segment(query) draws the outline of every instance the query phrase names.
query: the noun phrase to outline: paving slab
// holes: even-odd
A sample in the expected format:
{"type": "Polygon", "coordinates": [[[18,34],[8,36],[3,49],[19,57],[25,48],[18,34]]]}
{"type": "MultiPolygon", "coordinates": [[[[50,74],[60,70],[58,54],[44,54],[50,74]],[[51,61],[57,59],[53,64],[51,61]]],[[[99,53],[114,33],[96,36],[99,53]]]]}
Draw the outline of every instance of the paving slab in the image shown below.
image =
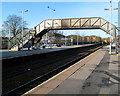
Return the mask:
{"type": "MultiPolygon", "coordinates": [[[[86,62],[85,65],[78,70],[72,75],[67,79],[60,85],[58,86],[60,87],[58,87],[49,93],[50,94],[80,94],[80,90],[84,89],[83,86],[84,88],[84,83],[87,78],[89,77],[92,72],[90,69],[90,68],[95,69],[98,64],[99,64],[103,57],[105,53],[106,52],[102,52],[100,53],[96,55],[94,55],[96,56],[88,61],[90,62],[86,62]]],[[[88,91],[89,92],[88,90],[86,93],[86,95],[88,91]]],[[[82,91],[81,94],[83,94],[82,91]]]]}
{"type": "Polygon", "coordinates": [[[63,82],[56,88],[49,93],[50,94],[79,94],[79,91],[82,87],[84,80],[73,79],[69,79],[67,80],[66,80],[63,82]]]}

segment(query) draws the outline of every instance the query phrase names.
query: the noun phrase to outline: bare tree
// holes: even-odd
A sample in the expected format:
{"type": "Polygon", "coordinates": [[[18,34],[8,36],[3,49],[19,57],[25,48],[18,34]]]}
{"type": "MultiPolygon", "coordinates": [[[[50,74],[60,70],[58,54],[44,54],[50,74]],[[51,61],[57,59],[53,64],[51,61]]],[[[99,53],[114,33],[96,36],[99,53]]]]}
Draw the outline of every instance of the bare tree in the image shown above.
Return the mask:
{"type": "Polygon", "coordinates": [[[5,37],[6,35],[5,30],[1,29],[0,32],[0,37],[5,37]]]}
{"type": "MultiPolygon", "coordinates": [[[[9,34],[8,33],[10,30],[11,34],[13,37],[16,36],[17,33],[21,32],[22,27],[21,29],[22,25],[22,18],[20,16],[14,15],[9,15],[7,18],[6,22],[5,20],[2,26],[3,28],[2,29],[4,30],[2,30],[5,34],[9,34]]],[[[24,20],[24,29],[27,24],[24,20]]]]}

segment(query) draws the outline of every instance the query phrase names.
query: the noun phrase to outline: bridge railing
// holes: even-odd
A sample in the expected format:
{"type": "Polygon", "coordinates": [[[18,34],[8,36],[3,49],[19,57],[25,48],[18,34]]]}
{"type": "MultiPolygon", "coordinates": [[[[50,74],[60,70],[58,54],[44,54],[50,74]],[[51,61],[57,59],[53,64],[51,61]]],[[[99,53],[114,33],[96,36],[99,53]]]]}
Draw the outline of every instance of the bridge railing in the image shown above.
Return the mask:
{"type": "Polygon", "coordinates": [[[92,18],[78,18],[62,19],[50,19],[42,21],[41,23],[36,26],[35,27],[37,34],[39,34],[42,30],[47,29],[52,29],[50,30],[54,29],[52,30],[58,29],[62,29],[60,30],[65,29],[101,29],[108,33],[109,34],[113,35],[114,37],[115,29],[115,25],[114,25],[100,17],[94,17],[92,18]],[[110,32],[110,27],[112,27],[111,30],[110,32]]]}
{"type": "Polygon", "coordinates": [[[22,42],[24,43],[28,38],[26,38],[29,35],[29,31],[25,31],[23,32],[23,38],[22,38],[22,32],[20,32],[10,39],[10,41],[9,41],[9,46],[8,47],[9,47],[9,49],[14,49],[14,48],[16,49],[16,47],[23,47],[21,46],[22,45],[22,42]],[[22,40],[23,40],[23,41],[22,40]]]}

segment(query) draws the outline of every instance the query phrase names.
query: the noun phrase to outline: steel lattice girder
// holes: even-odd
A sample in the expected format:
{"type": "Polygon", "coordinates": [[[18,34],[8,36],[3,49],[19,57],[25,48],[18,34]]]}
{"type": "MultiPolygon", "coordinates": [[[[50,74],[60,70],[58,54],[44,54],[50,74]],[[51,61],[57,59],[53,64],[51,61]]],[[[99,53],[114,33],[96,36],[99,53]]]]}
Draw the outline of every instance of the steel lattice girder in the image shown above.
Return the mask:
{"type": "Polygon", "coordinates": [[[112,35],[114,38],[116,34],[116,26],[107,21],[100,17],[93,17],[91,18],[77,18],[61,19],[50,19],[42,21],[41,23],[36,26],[35,27],[36,33],[39,34],[44,30],[46,29],[51,30],[57,30],[72,29],[101,29],[107,33],[112,35]]]}

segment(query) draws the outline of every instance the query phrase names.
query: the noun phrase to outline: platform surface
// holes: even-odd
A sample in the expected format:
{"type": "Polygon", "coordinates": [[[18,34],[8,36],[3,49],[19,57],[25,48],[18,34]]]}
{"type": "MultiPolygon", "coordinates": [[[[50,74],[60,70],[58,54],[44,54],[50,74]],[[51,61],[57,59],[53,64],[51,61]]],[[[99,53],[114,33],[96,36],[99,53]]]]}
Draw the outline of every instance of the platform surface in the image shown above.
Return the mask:
{"type": "Polygon", "coordinates": [[[120,94],[120,74],[119,76],[120,68],[120,56],[113,53],[112,55],[109,54],[108,49],[107,47],[106,47],[95,52],[83,59],[73,65],[65,70],[61,72],[55,76],[46,81],[29,91],[24,94],[23,96],[31,95],[36,94],[41,94],[50,96],[48,95],[50,94],[118,94],[116,95],[120,94]]]}

